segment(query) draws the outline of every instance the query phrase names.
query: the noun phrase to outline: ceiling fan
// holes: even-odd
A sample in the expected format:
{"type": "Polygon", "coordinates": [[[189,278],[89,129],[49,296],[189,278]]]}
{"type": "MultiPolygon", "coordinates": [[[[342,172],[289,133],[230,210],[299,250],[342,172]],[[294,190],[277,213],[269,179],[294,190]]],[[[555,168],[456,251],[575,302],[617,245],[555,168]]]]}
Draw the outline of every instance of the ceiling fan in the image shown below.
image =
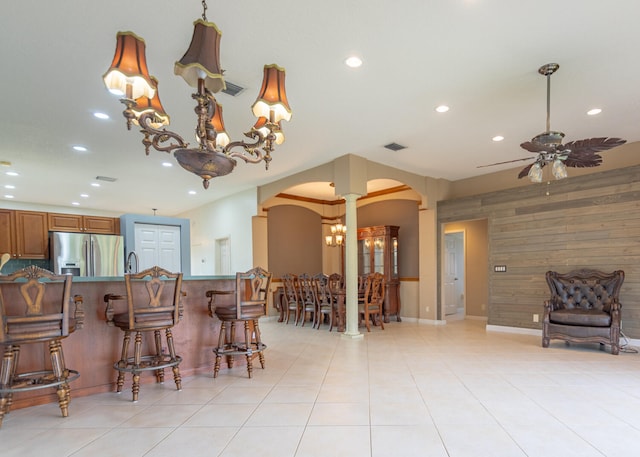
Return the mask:
{"type": "MultiPolygon", "coordinates": [[[[596,167],[602,163],[602,158],[598,153],[624,144],[627,141],[617,138],[599,137],[573,141],[563,144],[564,132],[550,131],[550,78],[559,68],[558,63],[549,63],[539,68],[538,72],[547,78],[547,107],[546,130],[529,141],[520,144],[522,148],[537,155],[534,162],[522,169],[518,175],[518,179],[528,176],[532,182],[542,182],[543,169],[546,165],[551,164],[553,176],[557,179],[562,179],[567,177],[566,167],[596,167]]],[[[480,166],[476,168],[479,168],[527,160],[531,160],[531,156],[524,158],[480,166]]]]}

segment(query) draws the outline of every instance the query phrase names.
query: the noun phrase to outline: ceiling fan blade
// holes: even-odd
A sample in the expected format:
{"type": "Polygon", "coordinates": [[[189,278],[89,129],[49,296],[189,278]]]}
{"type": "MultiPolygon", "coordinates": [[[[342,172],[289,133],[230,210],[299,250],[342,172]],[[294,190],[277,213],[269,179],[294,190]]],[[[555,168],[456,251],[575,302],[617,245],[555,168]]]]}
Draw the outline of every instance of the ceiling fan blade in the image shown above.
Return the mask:
{"type": "Polygon", "coordinates": [[[530,170],[534,164],[536,162],[529,164],[529,165],[522,169],[518,175],[518,179],[520,179],[526,176],[528,176],[530,170]]]}
{"type": "Polygon", "coordinates": [[[498,165],[512,163],[527,160],[532,160],[531,156],[526,158],[523,158],[506,161],[489,164],[485,165],[478,166],[475,168],[480,168],[493,166],[498,165]]]}
{"type": "Polygon", "coordinates": [[[578,152],[572,150],[563,161],[565,166],[572,167],[580,168],[593,167],[599,166],[602,162],[602,157],[598,154],[590,152],[580,151],[576,151],[578,152]]]}
{"type": "Polygon", "coordinates": [[[554,152],[556,148],[552,145],[547,145],[536,142],[528,141],[520,144],[520,146],[524,149],[530,152],[536,153],[545,152],[554,152]]]}
{"type": "Polygon", "coordinates": [[[572,152],[589,153],[594,153],[604,151],[621,145],[626,143],[626,140],[618,138],[596,137],[598,138],[592,138],[580,140],[572,141],[558,147],[558,150],[568,150],[572,152]]]}

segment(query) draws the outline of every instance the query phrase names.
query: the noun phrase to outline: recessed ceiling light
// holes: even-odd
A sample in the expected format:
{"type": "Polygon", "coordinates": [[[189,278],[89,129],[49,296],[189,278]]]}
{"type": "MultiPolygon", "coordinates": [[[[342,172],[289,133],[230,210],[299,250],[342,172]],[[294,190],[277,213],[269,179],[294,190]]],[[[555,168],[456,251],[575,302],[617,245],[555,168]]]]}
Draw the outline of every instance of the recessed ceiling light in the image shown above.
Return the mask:
{"type": "Polygon", "coordinates": [[[352,68],[356,68],[360,67],[363,63],[362,59],[356,56],[350,56],[345,60],[345,64],[350,67],[352,68]]]}
{"type": "Polygon", "coordinates": [[[7,194],[3,196],[5,197],[3,198],[9,199],[13,199],[14,197],[13,195],[7,194]]]}
{"type": "Polygon", "coordinates": [[[603,111],[599,108],[595,108],[588,111],[587,110],[587,114],[591,116],[596,115],[601,113],[603,111]]]}
{"type": "Polygon", "coordinates": [[[15,186],[13,185],[5,185],[4,187],[7,189],[15,189],[15,186]]]}
{"type": "Polygon", "coordinates": [[[86,152],[87,150],[87,148],[83,146],[77,145],[73,146],[73,148],[75,151],[82,152],[86,152]]]}
{"type": "Polygon", "coordinates": [[[440,113],[444,113],[450,110],[449,106],[445,105],[441,105],[437,107],[436,106],[435,110],[440,113]]]}
{"type": "Polygon", "coordinates": [[[168,162],[164,162],[163,161],[162,166],[167,167],[172,167],[173,165],[172,163],[168,162]]]}
{"type": "Polygon", "coordinates": [[[78,202],[74,202],[76,201],[72,202],[72,205],[74,206],[78,206],[81,204],[78,202]]]}
{"type": "Polygon", "coordinates": [[[100,187],[100,184],[98,183],[93,182],[92,184],[91,182],[91,186],[96,187],[100,187]]]}
{"type": "Polygon", "coordinates": [[[84,193],[79,195],[83,198],[88,198],[89,196],[88,194],[84,193]]]}
{"type": "Polygon", "coordinates": [[[496,135],[498,136],[495,136],[491,139],[495,142],[499,142],[504,140],[504,137],[500,135],[496,135]]]}
{"type": "Polygon", "coordinates": [[[100,112],[94,112],[93,115],[97,118],[103,120],[109,119],[110,117],[108,114],[100,112]]]}
{"type": "Polygon", "coordinates": [[[13,171],[10,171],[6,172],[6,175],[11,176],[19,176],[19,174],[17,172],[13,171]]]}
{"type": "Polygon", "coordinates": [[[187,194],[192,195],[196,195],[197,192],[193,190],[191,190],[187,192],[189,193],[187,194]]]}

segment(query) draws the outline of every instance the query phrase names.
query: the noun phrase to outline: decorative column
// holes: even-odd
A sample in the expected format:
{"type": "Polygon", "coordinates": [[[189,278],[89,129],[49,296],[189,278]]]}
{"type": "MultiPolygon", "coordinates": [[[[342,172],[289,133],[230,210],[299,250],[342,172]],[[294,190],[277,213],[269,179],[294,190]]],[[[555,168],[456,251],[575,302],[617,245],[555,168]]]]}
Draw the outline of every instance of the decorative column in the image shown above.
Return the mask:
{"type": "Polygon", "coordinates": [[[345,276],[346,298],[346,329],[342,336],[346,338],[354,339],[363,338],[363,334],[358,331],[358,286],[357,279],[358,269],[357,246],[357,210],[356,201],[360,195],[351,193],[343,195],[345,202],[345,218],[347,228],[345,246],[345,276]]]}

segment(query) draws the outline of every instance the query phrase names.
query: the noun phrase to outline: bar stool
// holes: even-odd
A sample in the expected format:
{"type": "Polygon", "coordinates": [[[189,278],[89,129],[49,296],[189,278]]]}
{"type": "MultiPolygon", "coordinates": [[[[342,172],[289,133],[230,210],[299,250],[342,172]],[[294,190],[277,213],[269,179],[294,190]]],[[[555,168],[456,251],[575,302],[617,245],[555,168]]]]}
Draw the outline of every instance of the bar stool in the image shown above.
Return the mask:
{"type": "Polygon", "coordinates": [[[69,369],[65,363],[61,341],[77,329],[81,329],[84,321],[83,302],[82,295],[73,296],[74,305],[73,316],[70,311],[72,275],[58,275],[36,266],[29,266],[10,274],[0,277],[0,316],[2,321],[0,329],[0,345],[4,346],[3,360],[0,369],[0,426],[5,415],[10,412],[14,393],[47,388],[56,388],[60,410],[63,417],[67,417],[70,400],[70,390],[69,383],[79,377],[78,371],[69,369]],[[37,371],[21,372],[18,366],[22,344],[47,343],[51,367],[37,371]]]}
{"type": "Polygon", "coordinates": [[[181,380],[179,365],[182,359],[175,351],[172,333],[172,329],[180,320],[182,316],[181,292],[182,273],[172,273],[157,266],[136,273],[125,273],[126,296],[111,294],[104,295],[107,324],[121,329],[124,333],[121,356],[120,360],[114,363],[114,369],[118,371],[117,387],[116,392],[121,393],[124,383],[125,373],[131,373],[133,377],[132,393],[134,403],[138,400],[140,385],[140,373],[147,371],[153,371],[159,384],[164,382],[164,369],[171,366],[177,390],[181,390],[181,380]],[[153,340],[147,343],[148,350],[143,353],[143,333],[153,332],[153,340]],[[127,311],[116,313],[115,302],[126,299],[127,311]],[[133,355],[129,354],[131,333],[135,333],[133,355]],[[163,351],[161,330],[165,333],[167,352],[163,351]]]}
{"type": "Polygon", "coordinates": [[[216,355],[214,370],[214,379],[218,376],[222,356],[226,357],[228,369],[233,367],[233,356],[242,355],[246,357],[248,375],[251,379],[253,370],[252,359],[257,353],[262,368],[265,369],[265,361],[263,352],[267,347],[262,341],[258,321],[260,317],[266,314],[267,297],[272,277],[271,273],[266,271],[259,266],[246,272],[236,272],[235,290],[211,290],[207,291],[209,314],[212,317],[216,316],[221,322],[218,346],[212,350],[216,355]],[[215,303],[216,296],[234,297],[235,305],[225,306],[215,303]],[[236,324],[242,322],[244,327],[244,341],[236,341],[235,334],[236,324]]]}

